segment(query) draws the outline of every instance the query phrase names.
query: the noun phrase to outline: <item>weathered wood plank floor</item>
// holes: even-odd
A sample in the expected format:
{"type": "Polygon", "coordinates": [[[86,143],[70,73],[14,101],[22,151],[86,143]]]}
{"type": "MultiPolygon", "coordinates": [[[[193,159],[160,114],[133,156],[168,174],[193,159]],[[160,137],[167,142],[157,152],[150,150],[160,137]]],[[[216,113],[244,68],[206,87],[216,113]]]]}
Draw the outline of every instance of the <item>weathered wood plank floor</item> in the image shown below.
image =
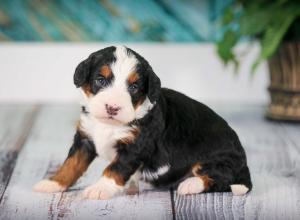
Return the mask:
{"type": "Polygon", "coordinates": [[[129,190],[119,197],[106,201],[98,201],[82,200],[81,195],[82,189],[97,180],[106,164],[102,161],[95,161],[88,171],[72,189],[67,192],[52,194],[41,194],[32,192],[32,186],[40,179],[51,174],[64,159],[71,143],[75,125],[79,112],[78,106],[40,106],[0,105],[0,219],[105,219],[200,219],[300,219],[300,125],[269,122],[263,120],[263,107],[239,106],[213,106],[215,110],[225,117],[239,135],[247,153],[254,186],[253,190],[250,194],[240,197],[234,196],[230,193],[211,193],[188,196],[177,196],[176,190],[160,191],[153,189],[148,185],[141,182],[138,191],[133,194],[129,190]]]}

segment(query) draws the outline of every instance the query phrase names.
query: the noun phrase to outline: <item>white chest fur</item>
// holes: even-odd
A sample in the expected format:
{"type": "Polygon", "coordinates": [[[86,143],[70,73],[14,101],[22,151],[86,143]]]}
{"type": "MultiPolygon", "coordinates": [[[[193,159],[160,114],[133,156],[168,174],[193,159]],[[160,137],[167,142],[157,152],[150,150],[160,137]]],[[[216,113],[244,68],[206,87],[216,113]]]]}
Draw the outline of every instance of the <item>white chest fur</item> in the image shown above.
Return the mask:
{"type": "Polygon", "coordinates": [[[97,154],[102,158],[111,161],[115,158],[116,152],[114,147],[117,141],[121,139],[125,138],[131,135],[132,127],[124,125],[114,125],[103,123],[98,120],[90,115],[82,114],[80,118],[80,127],[84,133],[90,137],[93,141],[95,145],[97,154]]]}

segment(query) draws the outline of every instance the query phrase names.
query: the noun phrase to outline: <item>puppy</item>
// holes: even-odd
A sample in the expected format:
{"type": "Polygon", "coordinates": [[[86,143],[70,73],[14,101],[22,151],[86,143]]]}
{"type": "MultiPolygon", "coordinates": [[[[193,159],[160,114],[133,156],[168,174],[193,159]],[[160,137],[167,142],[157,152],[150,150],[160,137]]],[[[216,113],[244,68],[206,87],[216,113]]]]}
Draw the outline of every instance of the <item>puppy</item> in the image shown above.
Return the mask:
{"type": "Polygon", "coordinates": [[[34,190],[41,192],[56,192],[68,190],[87,169],[89,165],[97,156],[107,159],[111,162],[104,170],[100,179],[96,183],[84,189],[84,197],[91,199],[108,199],[121,192],[130,178],[134,176],[144,180],[157,187],[177,187],[177,192],[182,195],[206,192],[223,192],[232,191],[234,195],[242,195],[251,190],[252,184],[244,150],[237,135],[222,118],[206,106],[178,92],[161,87],[160,80],[145,59],[134,51],[128,48],[111,46],[93,53],[77,66],[74,76],[74,84],[82,90],[86,102],[83,106],[74,141],[67,158],[58,171],[47,180],[42,180],[34,186],[34,190]]]}

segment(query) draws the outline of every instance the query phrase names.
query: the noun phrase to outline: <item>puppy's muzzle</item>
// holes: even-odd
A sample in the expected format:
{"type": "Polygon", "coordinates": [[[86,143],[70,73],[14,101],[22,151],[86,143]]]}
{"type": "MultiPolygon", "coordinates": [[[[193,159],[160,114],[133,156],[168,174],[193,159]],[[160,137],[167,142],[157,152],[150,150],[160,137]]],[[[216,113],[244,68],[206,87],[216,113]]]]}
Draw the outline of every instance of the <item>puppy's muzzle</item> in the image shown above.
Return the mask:
{"type": "Polygon", "coordinates": [[[121,109],[121,107],[108,105],[109,104],[105,104],[106,111],[108,114],[108,115],[112,116],[116,116],[121,109]]]}

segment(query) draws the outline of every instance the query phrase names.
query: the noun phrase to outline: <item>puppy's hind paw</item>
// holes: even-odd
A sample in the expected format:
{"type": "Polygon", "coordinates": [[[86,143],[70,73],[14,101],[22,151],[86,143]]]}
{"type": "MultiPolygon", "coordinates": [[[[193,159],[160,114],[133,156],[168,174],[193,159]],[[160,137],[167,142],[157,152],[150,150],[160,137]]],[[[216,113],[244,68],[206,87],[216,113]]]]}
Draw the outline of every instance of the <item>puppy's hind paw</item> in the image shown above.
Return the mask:
{"type": "Polygon", "coordinates": [[[200,193],[204,191],[204,184],[202,179],[198,177],[192,177],[188,178],[179,184],[177,191],[178,194],[180,195],[195,194],[200,193]]]}
{"type": "Polygon", "coordinates": [[[45,179],[43,180],[42,180],[35,185],[34,184],[33,190],[37,192],[49,193],[60,192],[65,191],[67,187],[61,186],[58,182],[51,180],[45,179]]]}

